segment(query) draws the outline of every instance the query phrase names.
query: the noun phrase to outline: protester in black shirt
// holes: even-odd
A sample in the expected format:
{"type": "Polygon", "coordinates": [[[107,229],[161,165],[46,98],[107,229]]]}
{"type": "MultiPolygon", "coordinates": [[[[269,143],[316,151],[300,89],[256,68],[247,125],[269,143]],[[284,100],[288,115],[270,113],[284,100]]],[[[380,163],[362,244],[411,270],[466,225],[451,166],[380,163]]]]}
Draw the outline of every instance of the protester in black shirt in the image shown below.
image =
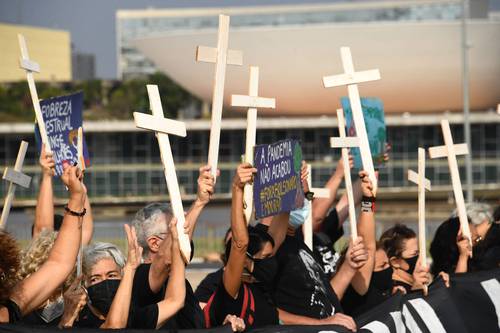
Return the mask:
{"type": "MultiPolygon", "coordinates": [[[[167,204],[153,203],[138,211],[133,222],[137,232],[139,244],[144,248],[143,259],[144,264],[139,267],[134,280],[132,303],[136,306],[141,307],[151,304],[164,297],[165,287],[169,276],[171,256],[170,247],[163,241],[168,234],[167,226],[173,215],[167,204]]],[[[214,192],[214,177],[210,174],[210,166],[202,166],[199,171],[197,198],[186,215],[185,232],[192,239],[197,219],[214,192]]],[[[189,329],[200,328],[204,327],[202,311],[189,283],[185,279],[186,297],[183,309],[164,325],[164,328],[173,329],[189,329]]]]}
{"type": "Polygon", "coordinates": [[[82,218],[73,213],[84,214],[84,199],[86,195],[86,189],[82,182],[82,173],[75,167],[66,165],[61,179],[68,188],[70,197],[67,207],[69,212],[65,216],[60,231],[47,259],[41,267],[27,278],[19,282],[5,280],[14,278],[12,264],[19,263],[17,248],[11,242],[12,238],[5,236],[0,238],[0,249],[3,257],[0,263],[0,270],[4,276],[1,283],[3,295],[0,295],[1,304],[0,309],[0,322],[4,323],[17,321],[22,317],[39,308],[54,292],[63,283],[74,268],[81,239],[82,218]],[[4,288],[9,285],[9,289],[4,288]]]}
{"type": "Polygon", "coordinates": [[[418,242],[415,232],[406,226],[401,224],[396,224],[395,226],[385,231],[381,236],[379,241],[383,247],[389,259],[389,263],[394,270],[393,277],[393,286],[401,286],[408,292],[415,290],[422,289],[424,284],[429,285],[431,278],[429,271],[429,267],[424,267],[420,264],[418,242]]]}
{"type": "Polygon", "coordinates": [[[462,236],[459,220],[455,211],[447,221],[441,224],[437,230],[431,245],[430,250],[433,259],[432,270],[433,274],[443,271],[449,273],[455,272],[460,273],[471,271],[489,270],[500,266],[500,222],[496,222],[491,213],[491,208],[489,205],[475,202],[466,204],[466,210],[470,228],[473,246],[472,251],[472,258],[470,258],[470,241],[462,236]]]}

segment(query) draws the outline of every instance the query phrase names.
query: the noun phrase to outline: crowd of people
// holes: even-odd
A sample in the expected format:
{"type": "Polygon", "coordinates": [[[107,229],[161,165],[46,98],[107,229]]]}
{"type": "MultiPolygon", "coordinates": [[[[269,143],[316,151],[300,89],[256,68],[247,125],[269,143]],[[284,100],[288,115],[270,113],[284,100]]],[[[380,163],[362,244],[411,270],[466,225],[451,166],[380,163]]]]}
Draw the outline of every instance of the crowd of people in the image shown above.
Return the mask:
{"type": "MultiPolygon", "coordinates": [[[[224,241],[223,267],[207,276],[194,291],[185,275],[186,263],[181,254],[175,217],[167,203],[152,203],[139,210],[132,221],[124,226],[128,242],[125,256],[115,244],[92,241],[93,227],[92,211],[82,172],[76,166],[65,165],[61,178],[68,190],[69,198],[64,208],[64,215],[55,215],[52,182],[55,167],[52,155],[42,148],[40,160],[42,174],[31,243],[21,252],[15,239],[5,231],[0,231],[0,322],[55,327],[163,329],[196,329],[230,325],[234,332],[270,325],[341,325],[352,331],[358,329],[353,318],[373,308],[396,293],[425,292],[427,286],[435,280],[449,285],[449,275],[500,267],[500,206],[494,210],[485,203],[472,203],[467,205],[473,248],[460,231],[458,219],[455,212],[438,228],[430,247],[432,266],[426,267],[421,263],[416,232],[404,224],[397,224],[385,230],[377,240],[375,209],[376,193],[366,172],[360,171],[358,180],[353,184],[354,200],[360,208],[357,222],[358,238],[351,238],[343,251],[336,252],[333,245],[344,235],[344,223],[348,217],[348,202],[346,194],[336,197],[346,171],[341,160],[324,187],[330,190],[330,198],[315,198],[307,183],[307,169],[304,163],[301,172],[302,187],[306,196],[303,207],[294,211],[262,219],[248,227],[244,215],[244,186],[252,183],[257,170],[247,163],[238,165],[232,184],[231,215],[224,241]],[[312,250],[304,242],[302,224],[311,210],[314,231],[312,250]]],[[[198,217],[215,192],[214,179],[207,165],[199,169],[197,198],[186,213],[185,233],[192,239],[198,217]]]]}

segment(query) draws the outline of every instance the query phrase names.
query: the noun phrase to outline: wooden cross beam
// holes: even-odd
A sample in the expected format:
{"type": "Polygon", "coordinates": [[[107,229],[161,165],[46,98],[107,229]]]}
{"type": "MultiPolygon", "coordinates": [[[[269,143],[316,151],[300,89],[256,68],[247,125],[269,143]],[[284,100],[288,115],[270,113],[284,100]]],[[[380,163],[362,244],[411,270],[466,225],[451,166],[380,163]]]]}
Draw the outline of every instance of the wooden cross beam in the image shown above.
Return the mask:
{"type": "Polygon", "coordinates": [[[429,154],[431,159],[445,157],[447,157],[449,166],[453,190],[458,213],[458,215],[461,226],[462,235],[469,239],[470,245],[472,250],[472,242],[468,220],[465,205],[460,178],[458,165],[456,157],[458,155],[465,155],[469,153],[468,148],[466,144],[460,144],[458,145],[454,144],[448,120],[442,120],[441,123],[445,146],[429,147],[429,154]]]}
{"type": "Polygon", "coordinates": [[[86,169],[85,163],[85,160],[83,150],[83,129],[81,126],[78,129],[77,142],[77,156],[78,166],[82,172],[86,169]]]}
{"type": "Polygon", "coordinates": [[[22,140],[20,146],[18,153],[15,164],[14,169],[7,168],[4,170],[3,179],[9,182],[9,185],[2,212],[0,219],[0,229],[4,229],[7,221],[14,196],[15,192],[16,186],[21,186],[28,189],[32,178],[22,173],[22,168],[24,160],[28,145],[28,142],[22,140]]]}
{"type": "Polygon", "coordinates": [[[353,116],[356,133],[359,139],[359,147],[364,171],[368,173],[373,185],[374,191],[376,191],[378,182],[376,177],[370,148],[364,119],[361,104],[358,88],[357,84],[381,79],[380,74],[378,69],[359,72],[355,72],[349,47],[341,47],[341,57],[345,74],[343,74],[323,77],[323,83],[325,88],[341,86],[347,85],[349,98],[353,116]]]}
{"type": "MultiPolygon", "coordinates": [[[[304,241],[307,246],[312,250],[313,248],[313,224],[312,217],[313,219],[312,201],[311,203],[311,208],[303,225],[303,229],[304,241]]],[[[312,188],[312,182],[311,165],[307,163],[308,176],[307,180],[308,186],[310,191],[314,193],[314,198],[330,198],[330,190],[327,188],[312,188]]]]}
{"type": "Polygon", "coordinates": [[[42,142],[45,146],[46,152],[51,152],[51,148],[42,114],[38,96],[34,79],[33,72],[40,73],[40,66],[34,61],[30,60],[29,56],[26,42],[24,37],[22,34],[18,34],[18,40],[20,48],[21,54],[20,63],[20,67],[26,71],[26,74],[35,114],[36,119],[39,129],[42,142]]]}
{"type": "Polygon", "coordinates": [[[351,237],[353,241],[358,237],[355,206],[349,160],[349,153],[348,148],[357,147],[359,146],[359,137],[347,137],[346,132],[346,125],[344,115],[342,109],[337,109],[337,114],[339,131],[340,137],[336,138],[334,137],[330,138],[330,144],[332,148],[341,148],[344,171],[345,184],[348,201],[349,218],[351,231],[351,237]]]}
{"type": "Polygon", "coordinates": [[[208,163],[211,167],[211,172],[214,178],[216,178],[220,137],[224,90],[226,65],[242,65],[242,51],[228,50],[228,38],[230,18],[225,15],[219,15],[218,39],[216,48],[198,46],[196,56],[196,61],[215,63],[216,67],[215,71],[214,86],[212,100],[212,109],[210,139],[209,144],[208,163]]]}
{"type": "Polygon", "coordinates": [[[419,243],[419,255],[421,264],[425,267],[427,267],[426,233],[425,208],[425,190],[431,191],[431,182],[425,178],[425,148],[418,148],[418,174],[412,170],[408,170],[408,180],[418,185],[418,221],[419,243]]]}
{"type": "MultiPolygon", "coordinates": [[[[256,143],[257,108],[275,108],[275,98],[264,98],[258,96],[259,67],[255,66],[250,66],[249,92],[247,96],[243,95],[232,95],[232,100],[231,105],[235,107],[248,107],[247,116],[246,142],[245,149],[245,162],[252,164],[254,164],[253,156],[256,143]]],[[[253,209],[253,185],[247,183],[244,188],[244,213],[247,224],[250,222],[253,209]]]]}
{"type": "Polygon", "coordinates": [[[157,85],[147,85],[147,89],[149,98],[152,115],[133,112],[136,127],[148,130],[155,131],[160,150],[160,154],[164,169],[164,173],[166,181],[174,216],[177,220],[177,227],[181,252],[186,263],[190,261],[191,250],[190,241],[188,235],[184,233],[185,218],[183,206],[176,174],[174,161],[169,140],[169,134],[186,137],[186,128],[184,122],[177,121],[164,118],[164,115],[157,85]]]}

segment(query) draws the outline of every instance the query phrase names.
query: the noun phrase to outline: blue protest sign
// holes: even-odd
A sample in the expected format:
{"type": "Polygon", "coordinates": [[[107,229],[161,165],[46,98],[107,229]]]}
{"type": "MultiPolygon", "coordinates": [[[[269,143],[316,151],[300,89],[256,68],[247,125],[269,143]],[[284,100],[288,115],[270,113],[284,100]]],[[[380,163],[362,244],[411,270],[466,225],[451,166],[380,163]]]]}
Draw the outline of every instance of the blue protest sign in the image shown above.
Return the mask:
{"type": "MultiPolygon", "coordinates": [[[[384,162],[384,157],[386,141],[386,128],[382,101],[378,98],[368,98],[364,97],[360,99],[369,143],[374,166],[376,168],[380,167],[384,162]]],[[[348,97],[342,97],[341,100],[342,107],[344,111],[346,122],[346,128],[347,136],[356,136],[356,132],[353,120],[352,111],[348,97]]],[[[351,148],[351,154],[354,159],[354,167],[358,169],[362,169],[362,163],[359,148],[351,148]]]]}
{"type": "MultiPolygon", "coordinates": [[[[77,160],[77,147],[78,129],[82,124],[83,96],[83,91],[69,95],[56,97],[40,101],[41,109],[50,145],[54,155],[56,176],[61,176],[63,172],[63,163],[74,164],[77,160]]],[[[85,161],[87,168],[90,164],[89,156],[85,140],[83,138],[83,153],[85,161]]],[[[38,126],[35,126],[35,135],[39,151],[41,151],[41,141],[38,126]]]]}
{"type": "Polygon", "coordinates": [[[256,219],[291,211],[303,206],[304,195],[300,179],[302,156],[302,152],[300,144],[298,140],[287,139],[268,145],[259,145],[255,147],[254,154],[254,166],[257,170],[253,185],[255,212],[256,219]]]}

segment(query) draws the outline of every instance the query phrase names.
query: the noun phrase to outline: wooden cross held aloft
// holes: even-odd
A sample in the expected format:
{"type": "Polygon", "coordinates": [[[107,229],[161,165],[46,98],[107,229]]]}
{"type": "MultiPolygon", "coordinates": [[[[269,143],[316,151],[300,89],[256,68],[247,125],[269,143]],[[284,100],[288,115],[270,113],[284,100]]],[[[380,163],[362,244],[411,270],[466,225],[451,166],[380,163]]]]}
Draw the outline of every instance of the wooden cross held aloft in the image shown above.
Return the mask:
{"type": "MultiPolygon", "coordinates": [[[[256,134],[257,112],[257,108],[275,108],[275,99],[259,97],[258,94],[259,68],[255,66],[250,67],[249,91],[248,95],[232,95],[232,100],[231,105],[234,107],[248,107],[247,116],[246,144],[245,151],[245,162],[249,163],[253,165],[254,146],[256,145],[256,134]]],[[[244,200],[245,204],[244,208],[244,212],[247,224],[249,223],[252,215],[253,205],[253,185],[247,184],[244,188],[244,200]]]]}
{"type": "Polygon", "coordinates": [[[17,185],[21,186],[28,189],[32,178],[22,173],[22,168],[24,160],[28,145],[28,142],[22,140],[21,143],[16,160],[14,168],[15,169],[7,168],[4,170],[3,179],[9,182],[9,185],[2,212],[0,220],[0,229],[4,229],[7,221],[17,185]]]}
{"type": "Polygon", "coordinates": [[[212,99],[210,140],[209,143],[208,164],[210,165],[212,174],[215,180],[217,170],[219,146],[222,114],[226,65],[242,65],[242,60],[243,56],[241,51],[232,50],[228,50],[228,38],[230,18],[225,15],[219,15],[219,22],[217,48],[198,46],[196,54],[196,61],[215,63],[216,67],[215,71],[214,86],[212,99]]]}
{"type": "Polygon", "coordinates": [[[441,124],[445,145],[443,146],[429,147],[429,154],[431,159],[438,158],[447,157],[448,161],[454,195],[459,219],[461,226],[462,235],[470,240],[469,241],[472,250],[472,242],[465,205],[460,178],[458,165],[456,157],[458,155],[465,155],[469,153],[467,144],[454,144],[448,120],[442,120],[441,124]]]}
{"type": "MultiPolygon", "coordinates": [[[[77,137],[77,163],[79,169],[83,172],[85,169],[85,162],[83,152],[83,129],[81,126],[78,128],[77,137]]],[[[80,276],[82,273],[82,263],[83,243],[81,239],[80,241],[80,247],[79,252],[77,258],[77,276],[80,276]]]]}
{"type": "Polygon", "coordinates": [[[342,109],[337,109],[337,113],[339,132],[340,137],[334,137],[330,138],[330,144],[331,148],[341,148],[344,171],[345,184],[348,201],[349,218],[351,231],[351,237],[354,241],[358,236],[357,231],[357,227],[355,205],[352,184],[349,157],[349,148],[355,147],[359,146],[359,137],[347,137],[346,132],[346,125],[342,109]]]}
{"type": "Polygon", "coordinates": [[[136,126],[143,129],[155,131],[159,146],[161,159],[163,164],[165,177],[172,207],[174,216],[177,220],[177,227],[181,252],[186,263],[189,262],[191,251],[189,236],[184,232],[185,218],[182,200],[177,179],[173,157],[169,140],[169,134],[186,137],[186,128],[183,122],[168,119],[164,117],[161,101],[157,85],[147,85],[147,89],[149,98],[152,115],[135,112],[133,114],[136,126]]]}
{"type": "Polygon", "coordinates": [[[39,129],[42,142],[45,146],[45,152],[51,152],[51,148],[42,114],[34,79],[33,72],[40,73],[40,68],[39,64],[31,60],[30,60],[26,43],[24,36],[18,33],[18,40],[21,52],[20,67],[26,71],[26,74],[35,114],[36,119],[39,129]]]}
{"type": "Polygon", "coordinates": [[[377,189],[377,181],[367,134],[357,83],[361,83],[378,80],[380,79],[379,69],[355,72],[349,47],[341,47],[341,57],[345,74],[343,74],[323,77],[323,83],[325,88],[341,86],[347,85],[350,104],[352,111],[356,133],[359,139],[359,147],[364,171],[368,173],[373,185],[374,193],[377,189]]]}
{"type": "MultiPolygon", "coordinates": [[[[303,225],[304,243],[312,250],[313,248],[313,220],[312,201],[311,203],[311,208],[303,225]]],[[[314,193],[314,198],[330,198],[330,190],[327,188],[312,188],[312,182],[311,165],[307,164],[308,177],[307,180],[309,191],[314,193]]]]}
{"type": "MultiPolygon", "coordinates": [[[[412,170],[408,170],[408,180],[418,185],[418,222],[419,244],[419,253],[420,261],[422,266],[427,267],[427,252],[425,220],[425,190],[431,191],[431,181],[425,178],[425,148],[418,148],[418,174],[412,170]]],[[[428,288],[425,285],[424,288],[428,288]]]]}

